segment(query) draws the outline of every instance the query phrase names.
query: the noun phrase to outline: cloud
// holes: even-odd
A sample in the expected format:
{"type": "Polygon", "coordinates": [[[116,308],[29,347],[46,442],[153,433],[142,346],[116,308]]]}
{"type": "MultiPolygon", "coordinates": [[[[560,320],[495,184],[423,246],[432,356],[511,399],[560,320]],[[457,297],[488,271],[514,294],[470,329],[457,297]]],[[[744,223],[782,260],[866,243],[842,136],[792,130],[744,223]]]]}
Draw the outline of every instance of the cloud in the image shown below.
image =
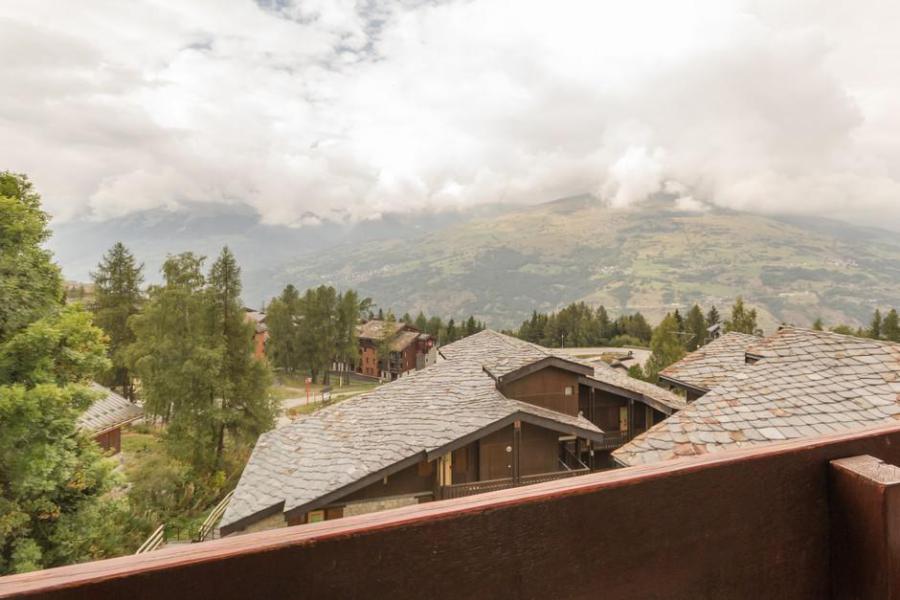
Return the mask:
{"type": "Polygon", "coordinates": [[[710,0],[684,4],[664,1],[606,2],[405,1],[159,0],[54,2],[50,0],[6,1],[0,25],[0,73],[7,85],[0,100],[0,167],[30,173],[57,218],[109,218],[152,207],[173,207],[196,201],[249,204],[270,223],[307,224],[325,220],[363,219],[395,211],[459,209],[492,202],[530,203],[591,191],[620,207],[664,189],[678,189],[685,207],[715,204],[755,211],[811,213],[883,224],[900,222],[900,118],[895,109],[900,83],[891,71],[900,58],[900,41],[892,34],[900,20],[900,6],[868,0],[844,8],[841,3],[710,0]]]}

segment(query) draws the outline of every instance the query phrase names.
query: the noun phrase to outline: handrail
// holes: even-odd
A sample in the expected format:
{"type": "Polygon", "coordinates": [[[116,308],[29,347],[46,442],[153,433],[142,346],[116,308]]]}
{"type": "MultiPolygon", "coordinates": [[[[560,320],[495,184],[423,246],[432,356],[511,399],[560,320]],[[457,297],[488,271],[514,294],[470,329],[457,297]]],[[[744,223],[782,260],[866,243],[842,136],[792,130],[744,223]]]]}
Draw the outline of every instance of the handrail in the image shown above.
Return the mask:
{"type": "Polygon", "coordinates": [[[165,524],[161,524],[144,542],[134,554],[141,554],[159,549],[165,542],[165,524]]]}
{"type": "Polygon", "coordinates": [[[234,493],[234,489],[226,494],[220,502],[212,510],[199,528],[197,538],[195,541],[200,542],[204,541],[215,529],[216,525],[222,517],[234,493]]]}

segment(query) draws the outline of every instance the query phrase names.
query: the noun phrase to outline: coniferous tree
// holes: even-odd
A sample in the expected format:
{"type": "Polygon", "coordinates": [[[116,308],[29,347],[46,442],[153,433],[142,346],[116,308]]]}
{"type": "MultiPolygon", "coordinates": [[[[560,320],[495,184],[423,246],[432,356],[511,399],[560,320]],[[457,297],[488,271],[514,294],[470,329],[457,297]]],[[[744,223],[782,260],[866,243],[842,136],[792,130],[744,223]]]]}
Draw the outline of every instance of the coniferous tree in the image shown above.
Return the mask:
{"type": "Polygon", "coordinates": [[[882,338],[889,341],[900,342],[900,319],[898,319],[898,313],[896,309],[891,309],[882,321],[882,338]]]}
{"type": "Polygon", "coordinates": [[[688,314],[685,325],[687,334],[685,346],[687,351],[691,352],[704,345],[707,341],[707,325],[706,320],[699,305],[695,304],[691,309],[688,314]]]}
{"type": "Polygon", "coordinates": [[[254,324],[245,320],[240,297],[241,291],[240,269],[233,254],[226,246],[210,269],[205,292],[208,299],[211,334],[215,349],[221,358],[213,401],[213,409],[210,413],[212,427],[215,433],[214,467],[219,470],[222,466],[226,430],[237,444],[244,446],[252,445],[259,435],[273,426],[277,407],[269,397],[268,390],[271,378],[266,363],[253,357],[254,324]]]}
{"type": "Polygon", "coordinates": [[[323,285],[316,288],[307,290],[303,298],[302,307],[302,325],[299,332],[299,345],[303,363],[309,370],[313,381],[317,382],[320,374],[323,375],[324,383],[328,382],[329,367],[335,356],[337,337],[337,330],[335,318],[337,303],[337,291],[332,287],[323,285]]]}
{"type": "Polygon", "coordinates": [[[95,315],[95,322],[108,336],[110,357],[113,367],[104,382],[121,390],[124,396],[134,400],[134,389],[132,377],[126,364],[125,350],[134,340],[134,335],[128,324],[128,319],[139,311],[142,300],[141,286],[143,282],[143,264],[138,264],[129,250],[118,241],[103,257],[96,271],[91,273],[95,288],[95,297],[92,309],[95,315]]]}
{"type": "Polygon", "coordinates": [[[878,340],[882,338],[882,316],[880,310],[876,309],[873,316],[872,322],[871,322],[868,334],[870,338],[878,340]]]}
{"type": "Polygon", "coordinates": [[[421,310],[417,316],[414,322],[415,328],[422,332],[426,332],[428,329],[428,320],[425,315],[421,310]]]}
{"type": "Polygon", "coordinates": [[[710,327],[720,323],[721,318],[717,309],[713,304],[708,312],[706,316],[707,327],[710,327]]]}
{"type": "Polygon", "coordinates": [[[452,343],[458,339],[458,335],[455,323],[453,318],[450,318],[447,323],[445,336],[447,343],[452,343]]]}
{"type": "Polygon", "coordinates": [[[748,309],[745,305],[742,297],[739,296],[732,308],[731,318],[725,321],[725,330],[729,332],[737,332],[749,334],[758,334],[759,332],[757,325],[757,314],[755,309],[748,309]]]}
{"type": "Polygon", "coordinates": [[[294,373],[302,367],[302,358],[300,347],[299,335],[302,303],[299,293],[294,286],[289,284],[285,287],[280,296],[272,300],[269,304],[266,315],[266,323],[269,330],[269,340],[266,347],[266,352],[274,367],[286,373],[294,373]]]}
{"type": "Polygon", "coordinates": [[[823,331],[824,329],[824,323],[822,318],[818,317],[814,322],[812,326],[812,329],[818,331],[823,331]]]}

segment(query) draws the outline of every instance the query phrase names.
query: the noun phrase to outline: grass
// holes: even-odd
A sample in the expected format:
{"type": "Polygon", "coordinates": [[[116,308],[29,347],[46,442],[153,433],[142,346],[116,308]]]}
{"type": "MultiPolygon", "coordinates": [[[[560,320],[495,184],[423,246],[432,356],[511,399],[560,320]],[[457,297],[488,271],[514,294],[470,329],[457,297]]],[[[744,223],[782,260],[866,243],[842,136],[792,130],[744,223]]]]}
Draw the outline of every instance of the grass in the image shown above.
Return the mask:
{"type": "MultiPolygon", "coordinates": [[[[332,387],[332,400],[328,402],[316,401],[304,404],[287,409],[285,413],[289,417],[294,418],[303,415],[312,413],[326,406],[340,402],[373,390],[379,387],[380,383],[358,382],[352,382],[342,387],[332,387]]],[[[284,398],[295,397],[295,396],[285,395],[284,398]]],[[[305,395],[305,391],[301,390],[303,393],[301,396],[305,395]]]]}

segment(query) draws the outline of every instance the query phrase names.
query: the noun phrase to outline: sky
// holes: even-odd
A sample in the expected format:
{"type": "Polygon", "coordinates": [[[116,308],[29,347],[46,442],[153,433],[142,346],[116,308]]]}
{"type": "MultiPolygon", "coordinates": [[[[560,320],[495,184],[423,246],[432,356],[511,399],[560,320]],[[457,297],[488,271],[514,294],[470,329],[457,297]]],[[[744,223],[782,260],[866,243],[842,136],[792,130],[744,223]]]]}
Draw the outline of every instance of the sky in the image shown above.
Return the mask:
{"type": "Polygon", "coordinates": [[[55,219],[108,219],[147,209],[184,207],[196,202],[248,204],[269,224],[301,225],[373,218],[389,212],[459,210],[492,203],[528,204],[588,192],[615,206],[627,206],[664,191],[676,195],[682,209],[703,210],[710,204],[760,212],[814,214],[900,229],[900,3],[871,0],[684,1],[555,1],[133,0],[4,0],[0,9],[0,168],[28,173],[55,219]]]}

